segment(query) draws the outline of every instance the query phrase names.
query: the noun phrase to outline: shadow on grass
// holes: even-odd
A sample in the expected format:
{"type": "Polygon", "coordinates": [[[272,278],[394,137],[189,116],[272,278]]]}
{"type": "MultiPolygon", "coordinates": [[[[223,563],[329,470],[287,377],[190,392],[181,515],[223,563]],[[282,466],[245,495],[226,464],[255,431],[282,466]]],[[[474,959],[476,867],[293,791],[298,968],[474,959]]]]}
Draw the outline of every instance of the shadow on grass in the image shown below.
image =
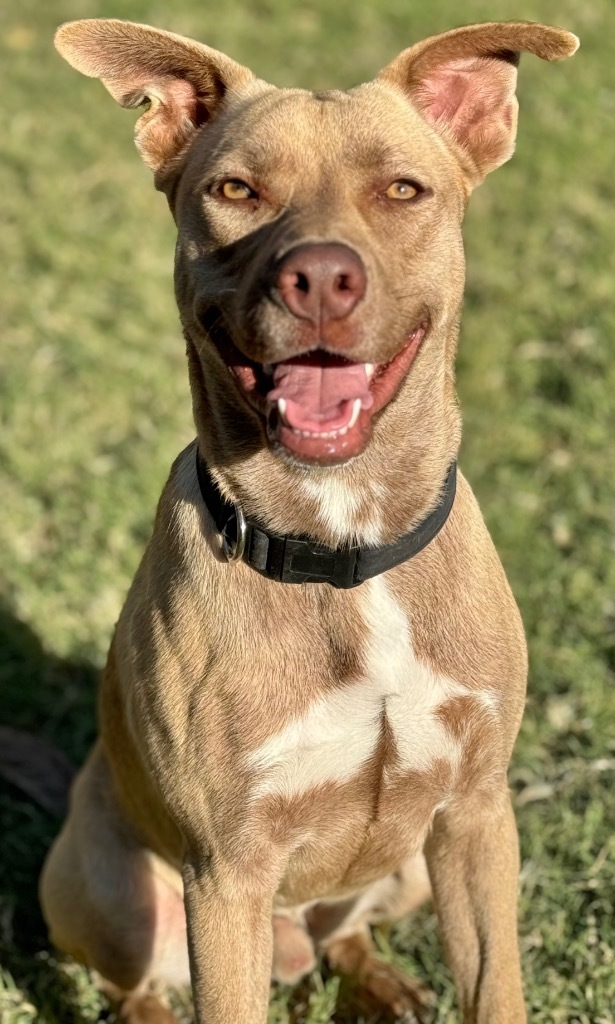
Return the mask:
{"type": "MultiPolygon", "coordinates": [[[[41,803],[7,778],[18,779],[19,767],[16,772],[7,772],[0,785],[0,964],[38,1010],[37,1020],[46,1020],[45,1003],[63,1003],[65,1008],[61,1019],[78,1024],[84,1019],[75,1008],[78,1001],[70,995],[74,985],[71,976],[57,970],[48,952],[48,940],[38,901],[37,891],[38,879],[45,855],[61,823],[59,817],[43,809],[41,803]]],[[[81,762],[95,734],[95,699],[98,670],[85,661],[62,659],[46,650],[34,632],[5,606],[0,604],[0,725],[32,734],[34,745],[37,737],[59,749],[74,766],[81,762]]],[[[7,762],[13,758],[7,749],[7,733],[3,733],[5,745],[0,755],[7,762]]],[[[44,783],[45,761],[43,755],[38,771],[39,785],[44,783]]],[[[26,746],[23,767],[27,771],[32,752],[26,746]]]]}

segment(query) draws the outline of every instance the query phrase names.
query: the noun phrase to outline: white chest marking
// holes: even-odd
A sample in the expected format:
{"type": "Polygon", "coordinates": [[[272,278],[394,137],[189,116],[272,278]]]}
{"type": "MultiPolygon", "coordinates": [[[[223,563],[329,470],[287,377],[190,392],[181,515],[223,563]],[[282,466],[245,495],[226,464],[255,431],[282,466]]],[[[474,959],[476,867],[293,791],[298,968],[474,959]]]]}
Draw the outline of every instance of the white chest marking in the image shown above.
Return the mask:
{"type": "Polygon", "coordinates": [[[486,695],[479,695],[454,680],[436,674],[414,656],[407,617],[390,593],[384,577],[377,577],[362,586],[362,609],[367,626],[365,675],[354,683],[339,688],[314,702],[306,714],[293,720],[248,756],[247,766],[258,778],[252,792],[254,797],[275,794],[291,797],[328,782],[344,782],[351,778],[373,753],[379,741],[384,713],[396,742],[398,758],[394,771],[428,770],[436,759],[444,758],[455,768],[461,756],[460,746],[436,715],[437,708],[452,697],[471,693],[482,698],[487,709],[491,699],[486,695]]]}
{"type": "Polygon", "coordinates": [[[396,743],[399,770],[428,770],[436,758],[445,758],[455,767],[461,754],[459,745],[435,714],[438,708],[450,698],[469,693],[467,687],[445,676],[434,673],[430,667],[416,658],[413,650],[408,619],[400,605],[392,598],[383,576],[371,580],[371,592],[363,610],[369,627],[370,640],[367,651],[367,678],[377,680],[384,697],[388,722],[396,743]]]}
{"type": "Polygon", "coordinates": [[[345,540],[353,533],[361,543],[374,546],[379,544],[381,537],[381,518],[377,510],[377,503],[374,503],[374,511],[371,519],[360,526],[357,523],[357,515],[363,504],[364,500],[354,487],[341,477],[334,473],[326,477],[306,477],[302,484],[304,490],[308,496],[318,502],[320,518],[324,525],[333,532],[336,544],[345,540]]]}

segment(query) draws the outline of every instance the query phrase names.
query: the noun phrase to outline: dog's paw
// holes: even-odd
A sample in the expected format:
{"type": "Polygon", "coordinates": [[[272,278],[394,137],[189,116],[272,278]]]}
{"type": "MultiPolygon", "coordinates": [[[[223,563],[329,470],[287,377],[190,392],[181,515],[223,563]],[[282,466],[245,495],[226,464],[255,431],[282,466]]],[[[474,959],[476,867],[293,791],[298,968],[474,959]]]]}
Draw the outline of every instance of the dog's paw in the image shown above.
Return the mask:
{"type": "Polygon", "coordinates": [[[420,981],[380,958],[376,953],[369,933],[360,932],[336,939],[328,944],[325,951],[327,959],[333,969],[351,977],[355,999],[371,1013],[380,1024],[394,1020],[410,1024],[427,1024],[436,999],[431,990],[420,981]]]}
{"type": "Polygon", "coordinates": [[[390,964],[381,960],[375,956],[367,956],[357,975],[357,995],[376,1012],[380,1011],[382,1020],[393,1019],[408,1024],[426,1024],[436,1001],[433,992],[421,982],[390,964]]]}
{"type": "Polygon", "coordinates": [[[316,963],[314,945],[308,933],[302,925],[282,915],[273,915],[273,928],[274,948],[273,953],[272,976],[275,981],[288,985],[294,985],[313,969],[316,963]]]}
{"type": "Polygon", "coordinates": [[[131,996],[123,1000],[118,1013],[118,1024],[177,1024],[177,1019],[170,1010],[164,1007],[160,1001],[153,995],[142,995],[140,996],[131,996]]]}

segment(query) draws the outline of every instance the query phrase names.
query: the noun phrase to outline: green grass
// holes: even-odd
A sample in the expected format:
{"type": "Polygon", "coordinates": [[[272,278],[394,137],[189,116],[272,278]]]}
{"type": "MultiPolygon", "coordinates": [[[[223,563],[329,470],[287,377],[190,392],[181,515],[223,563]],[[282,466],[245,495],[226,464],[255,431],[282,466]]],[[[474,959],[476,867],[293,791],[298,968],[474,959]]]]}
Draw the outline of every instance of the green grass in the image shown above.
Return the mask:
{"type": "MultiPolygon", "coordinates": [[[[350,85],[372,75],[405,44],[461,22],[522,17],[562,24],[581,35],[583,47],[571,63],[551,67],[526,57],[520,71],[521,118],[517,156],[474,195],[467,220],[468,289],[459,359],[459,383],[465,419],[462,465],[476,490],[520,603],[530,643],[531,679],[527,713],[511,769],[522,845],[520,924],[527,998],[534,1024],[606,1024],[615,1020],[615,694],[615,544],[613,539],[615,402],[615,312],[611,301],[614,218],[615,8],[610,0],[517,0],[437,0],[419,5],[393,0],[237,1],[231,5],[107,0],[24,1],[2,7],[0,33],[3,115],[0,191],[4,252],[0,301],[4,322],[0,354],[0,684],[4,722],[42,734],[79,763],[93,735],[95,679],[125,592],[151,527],[153,511],[172,458],[193,435],[187,377],[172,293],[173,223],[131,144],[131,115],[118,109],[99,84],[78,76],[54,54],[50,37],[57,22],[94,15],[129,17],[195,36],[222,49],[278,84],[350,85]]],[[[106,1018],[108,1009],[83,968],[57,959],[47,945],[36,897],[37,872],[58,822],[9,788],[0,795],[0,1021],[4,1024],[81,1024],[106,1018]]],[[[434,917],[428,910],[380,939],[385,953],[429,979],[438,992],[438,1024],[455,1020],[452,984],[442,961],[434,917]]],[[[320,1024],[357,1021],[335,979],[316,977],[296,993],[279,991],[272,1002],[271,1024],[320,1024]]]]}

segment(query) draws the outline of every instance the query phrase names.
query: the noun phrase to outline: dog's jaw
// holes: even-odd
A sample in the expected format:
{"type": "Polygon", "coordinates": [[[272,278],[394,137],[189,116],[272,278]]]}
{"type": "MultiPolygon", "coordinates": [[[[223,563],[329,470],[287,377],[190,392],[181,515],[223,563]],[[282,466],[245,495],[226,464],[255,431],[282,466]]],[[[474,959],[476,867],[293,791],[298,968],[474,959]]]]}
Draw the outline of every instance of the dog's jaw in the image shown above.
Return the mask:
{"type": "Polygon", "coordinates": [[[373,419],[396,395],[411,367],[428,332],[428,321],[424,320],[407,335],[401,349],[388,361],[381,363],[359,363],[320,349],[264,366],[242,358],[241,353],[227,335],[223,340],[218,332],[218,348],[232,374],[241,396],[265,421],[267,442],[274,453],[304,465],[328,466],[341,464],[361,454],[370,442],[373,419]]]}

